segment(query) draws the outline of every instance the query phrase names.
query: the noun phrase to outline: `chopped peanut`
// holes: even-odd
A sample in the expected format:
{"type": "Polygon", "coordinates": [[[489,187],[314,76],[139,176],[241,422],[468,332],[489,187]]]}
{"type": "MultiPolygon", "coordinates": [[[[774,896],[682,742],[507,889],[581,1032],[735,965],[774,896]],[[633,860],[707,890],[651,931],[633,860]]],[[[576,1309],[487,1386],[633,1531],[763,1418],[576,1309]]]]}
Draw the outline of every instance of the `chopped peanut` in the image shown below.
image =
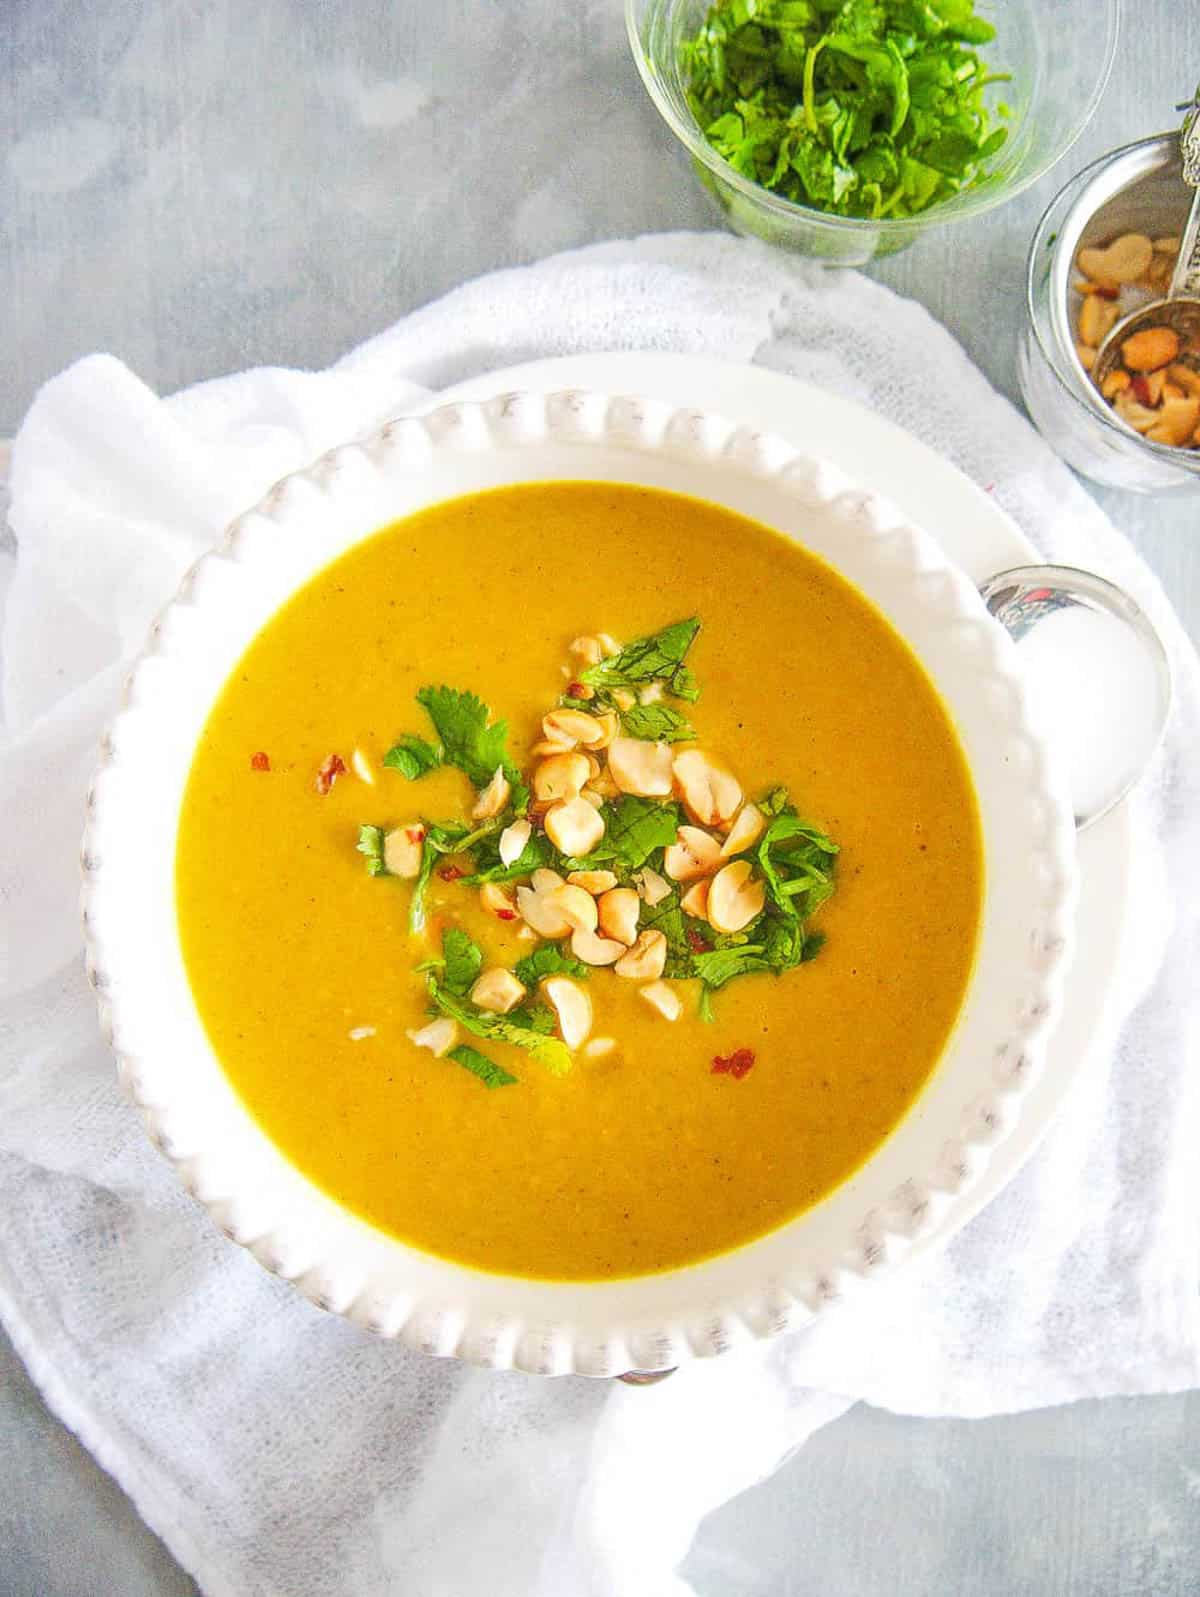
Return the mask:
{"type": "Polygon", "coordinates": [[[508,803],[511,793],[511,786],[502,768],[497,767],[490,781],[479,797],[472,811],[473,819],[490,819],[500,814],[508,803]]]}
{"type": "Polygon", "coordinates": [[[1119,237],[1103,249],[1087,248],[1080,250],[1077,259],[1079,267],[1092,281],[1117,286],[1135,281],[1143,276],[1151,264],[1154,246],[1148,237],[1134,232],[1119,237]]]}
{"type": "Polygon", "coordinates": [[[637,925],[642,902],[633,888],[615,887],[604,893],[598,901],[598,920],[600,929],[605,936],[629,946],[633,944],[637,936],[637,925]]]}
{"type": "Polygon", "coordinates": [[[368,785],[375,785],[375,777],[373,769],[365,753],[360,748],[354,748],[350,760],[350,765],[356,775],[362,781],[368,785]]]}
{"type": "Polygon", "coordinates": [[[489,881],[481,886],[479,892],[481,906],[489,913],[505,921],[510,921],[516,918],[517,910],[515,902],[499,884],[489,881]]]}
{"type": "Polygon", "coordinates": [[[593,636],[581,636],[573,640],[569,647],[569,653],[577,658],[583,665],[588,666],[598,664],[603,657],[599,640],[593,636]]]}
{"type": "Polygon", "coordinates": [[[598,911],[597,900],[583,888],[572,884],[565,884],[552,890],[547,897],[547,905],[565,920],[572,930],[595,931],[598,921],[598,911]]]}
{"type": "Polygon", "coordinates": [[[621,647],[608,633],[599,633],[597,637],[603,659],[614,657],[621,652],[621,647]]]}
{"type": "Polygon", "coordinates": [[[592,1038],[585,1044],[582,1051],[585,1058],[594,1059],[605,1057],[613,1053],[617,1048],[616,1039],[609,1037],[592,1038]]]}
{"type": "Polygon", "coordinates": [[[535,872],[532,887],[519,886],[516,891],[517,906],[523,919],[538,934],[551,940],[556,940],[567,936],[572,928],[561,912],[551,901],[551,895],[562,883],[554,872],[535,872]],[[553,884],[539,888],[537,879],[539,875],[554,877],[553,884]]]}
{"type": "Polygon", "coordinates": [[[676,788],[689,814],[701,825],[723,828],[734,818],[743,801],[742,789],[733,776],[717,766],[698,749],[690,749],[674,757],[673,766],[676,788]]]}
{"type": "Polygon", "coordinates": [[[570,884],[578,886],[597,897],[616,887],[618,880],[615,874],[608,870],[571,872],[566,879],[570,884]]]}
{"type": "Polygon", "coordinates": [[[749,861],[739,859],[723,867],[711,881],[708,900],[708,920],[713,929],[721,933],[734,933],[740,931],[762,912],[765,902],[765,888],[762,882],[752,880],[752,867],[749,861]]]}
{"type": "Polygon", "coordinates": [[[1080,338],[1084,344],[1096,347],[1100,345],[1117,320],[1120,313],[1118,305],[1093,294],[1085,298],[1081,307],[1078,324],[1080,338]]]}
{"type": "Polygon", "coordinates": [[[470,998],[476,1007],[498,1014],[508,1013],[518,1005],[525,995],[526,989],[511,971],[503,967],[493,967],[481,973],[471,989],[470,998]]]}
{"type": "Polygon", "coordinates": [[[630,979],[653,980],[662,976],[665,966],[668,947],[665,935],[660,931],[652,929],[641,932],[631,947],[615,962],[614,969],[617,975],[630,979]]]}
{"type": "Polygon", "coordinates": [[[601,745],[604,734],[604,729],[600,718],[578,709],[561,708],[549,712],[543,719],[543,730],[547,738],[562,740],[570,739],[575,744],[591,747],[601,745]]]}
{"type": "Polygon", "coordinates": [[[1097,354],[1097,350],[1093,347],[1078,341],[1075,346],[1077,356],[1085,370],[1091,372],[1094,368],[1097,354]]]}
{"type": "Polygon", "coordinates": [[[738,855],[753,846],[759,840],[766,828],[766,820],[757,806],[752,803],[746,803],[738,813],[721,848],[721,855],[728,857],[738,855]]]}
{"type": "Polygon", "coordinates": [[[625,945],[614,940],[602,938],[593,932],[575,931],[571,937],[571,950],[575,957],[591,966],[605,966],[612,965],[626,953],[625,945]]]}
{"type": "Polygon", "coordinates": [[[603,837],[606,826],[602,817],[583,797],[576,797],[557,804],[548,811],[545,820],[546,833],[560,853],[574,857],[584,857],[594,849],[603,837]]]}
{"type": "Polygon", "coordinates": [[[444,1057],[456,1044],[458,1037],[458,1025],[452,1018],[443,1016],[432,1021],[420,1029],[407,1031],[407,1036],[418,1048],[427,1048],[438,1058],[444,1057]]]}
{"type": "Polygon", "coordinates": [[[613,702],[619,711],[626,712],[634,707],[637,702],[636,696],[630,691],[624,688],[614,689],[611,695],[613,702]]]}
{"type": "Polygon", "coordinates": [[[669,896],[672,890],[670,885],[659,872],[650,867],[644,867],[638,878],[640,897],[652,908],[669,896]]]}
{"type": "Polygon", "coordinates": [[[543,760],[534,770],[531,783],[533,795],[541,803],[555,803],[576,797],[588,781],[589,769],[587,758],[581,751],[556,753],[543,760]]]}
{"type": "Polygon", "coordinates": [[[662,682],[656,680],[638,690],[638,701],[643,707],[659,702],[663,699],[665,690],[662,682]]]}
{"type": "Polygon", "coordinates": [[[1167,369],[1170,380],[1190,395],[1200,395],[1200,373],[1184,363],[1174,363],[1167,369]]]}
{"type": "Polygon", "coordinates": [[[1150,372],[1175,361],[1179,353],[1180,345],[1178,336],[1173,329],[1165,327],[1150,327],[1132,335],[1121,346],[1122,358],[1126,367],[1135,372],[1150,372]]]}
{"type": "Polygon", "coordinates": [[[383,859],[386,870],[392,875],[405,879],[413,879],[419,874],[423,857],[424,829],[418,822],[395,828],[386,833],[383,844],[383,859]]]}
{"type": "Polygon", "coordinates": [[[560,1037],[567,1047],[573,1050],[579,1048],[588,1037],[592,1024],[592,1004],[587,992],[576,982],[565,976],[560,975],[547,978],[541,983],[541,989],[555,1013],[560,1037]]]}
{"type": "Polygon", "coordinates": [[[507,867],[512,865],[523,853],[529,841],[532,831],[531,822],[522,818],[513,822],[500,833],[498,850],[501,863],[507,867]]]}
{"type": "Polygon", "coordinates": [[[1112,399],[1131,384],[1130,374],[1121,368],[1116,368],[1105,379],[1100,389],[1105,398],[1112,399]]]}
{"type": "Polygon", "coordinates": [[[719,865],[722,853],[721,843],[709,833],[697,827],[684,825],[677,829],[676,842],[664,850],[664,870],[674,881],[685,882],[711,874],[719,865]]]}
{"type": "Polygon", "coordinates": [[[639,995],[665,1019],[672,1022],[678,1019],[682,1011],[682,1003],[677,993],[663,980],[655,980],[639,989],[639,995]]]}
{"type": "Polygon", "coordinates": [[[680,907],[685,914],[700,919],[706,919],[710,884],[708,878],[700,878],[680,898],[680,907]]]}
{"type": "Polygon", "coordinates": [[[619,737],[615,737],[609,747],[608,756],[609,773],[619,790],[633,795],[649,797],[668,797],[672,790],[672,755],[670,744],[619,737]]]}
{"type": "Polygon", "coordinates": [[[1147,431],[1145,436],[1153,441],[1172,445],[1177,447],[1189,442],[1192,434],[1200,420],[1200,397],[1189,397],[1184,399],[1168,400],[1162,405],[1156,425],[1147,431]]]}

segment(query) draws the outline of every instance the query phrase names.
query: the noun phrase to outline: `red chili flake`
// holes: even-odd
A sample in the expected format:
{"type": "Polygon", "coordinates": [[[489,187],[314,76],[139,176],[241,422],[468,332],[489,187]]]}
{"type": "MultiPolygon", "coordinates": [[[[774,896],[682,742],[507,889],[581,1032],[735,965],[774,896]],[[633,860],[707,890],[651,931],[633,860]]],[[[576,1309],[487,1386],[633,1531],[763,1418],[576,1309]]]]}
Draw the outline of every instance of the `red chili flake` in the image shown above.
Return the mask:
{"type": "Polygon", "coordinates": [[[502,908],[495,911],[498,919],[507,922],[514,921],[517,917],[515,909],[502,908]]]}
{"type": "Polygon", "coordinates": [[[711,1068],[711,1073],[727,1073],[740,1080],[748,1073],[755,1063],[755,1053],[751,1050],[743,1048],[734,1051],[729,1057],[715,1056],[711,1068]]]}
{"type": "Polygon", "coordinates": [[[456,881],[467,873],[458,866],[452,865],[447,865],[439,869],[438,874],[443,881],[450,882],[456,881]]]}
{"type": "Polygon", "coordinates": [[[1097,284],[1091,286],[1090,292],[1095,296],[1110,301],[1116,301],[1119,297],[1119,289],[1115,286],[1097,284]]]}
{"type": "Polygon", "coordinates": [[[424,841],[426,835],[424,827],[411,827],[406,830],[406,836],[409,841],[415,843],[419,843],[424,841]]]}
{"type": "Polygon", "coordinates": [[[711,946],[699,929],[695,927],[688,927],[686,933],[689,944],[693,952],[699,953],[710,951],[711,946]]]}
{"type": "Polygon", "coordinates": [[[252,755],[250,761],[250,766],[253,771],[260,772],[265,772],[270,770],[270,761],[269,757],[265,752],[259,751],[252,755]]]}
{"type": "Polygon", "coordinates": [[[586,699],[586,694],[585,685],[578,681],[573,681],[568,684],[566,692],[568,697],[580,699],[586,699]]]}
{"type": "Polygon", "coordinates": [[[340,755],[335,753],[329,755],[322,764],[316,776],[314,784],[317,792],[324,796],[330,792],[338,776],[345,773],[347,768],[344,761],[340,755]]]}
{"type": "Polygon", "coordinates": [[[1144,406],[1153,408],[1154,403],[1147,379],[1144,375],[1139,374],[1134,376],[1130,385],[1133,392],[1138,401],[1144,406]]]}

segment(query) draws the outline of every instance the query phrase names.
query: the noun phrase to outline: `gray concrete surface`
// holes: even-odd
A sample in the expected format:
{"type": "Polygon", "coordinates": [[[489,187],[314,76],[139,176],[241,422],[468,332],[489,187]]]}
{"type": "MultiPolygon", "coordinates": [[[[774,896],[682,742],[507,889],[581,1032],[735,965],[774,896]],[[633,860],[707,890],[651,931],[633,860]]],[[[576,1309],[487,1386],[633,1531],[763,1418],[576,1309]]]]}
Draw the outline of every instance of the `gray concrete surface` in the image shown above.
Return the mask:
{"type": "MultiPolygon", "coordinates": [[[[255,362],[316,366],[469,275],[593,240],[710,222],[709,210],[643,93],[628,58],[618,0],[445,0],[437,7],[404,0],[2,0],[0,33],[0,436],[13,430],[39,384],[80,353],[107,348],[164,391],[255,362]]],[[[1194,1597],[1200,1590],[1200,1397],[1105,1402],[979,1423],[910,1421],[859,1409],[818,1438],[771,1481],[718,1512],[704,1526],[686,1569],[703,1597],[1194,1597]]],[[[1113,80],[1091,129],[1055,174],[1007,208],[872,270],[946,323],[996,384],[1013,397],[1023,255],[1037,215],[1060,181],[1103,149],[1172,124],[1200,69],[1200,10],[1193,0],[1126,0],[1127,21],[1113,80]]],[[[0,1597],[175,1597],[194,1590],[114,1486],[44,1408],[11,1350],[0,1350],[0,1597]]],[[[1164,580],[1193,633],[1200,636],[1200,501],[1174,503],[1101,495],[1164,580]]],[[[1090,26],[1088,0],[1044,0],[1067,49],[1090,26]]]]}

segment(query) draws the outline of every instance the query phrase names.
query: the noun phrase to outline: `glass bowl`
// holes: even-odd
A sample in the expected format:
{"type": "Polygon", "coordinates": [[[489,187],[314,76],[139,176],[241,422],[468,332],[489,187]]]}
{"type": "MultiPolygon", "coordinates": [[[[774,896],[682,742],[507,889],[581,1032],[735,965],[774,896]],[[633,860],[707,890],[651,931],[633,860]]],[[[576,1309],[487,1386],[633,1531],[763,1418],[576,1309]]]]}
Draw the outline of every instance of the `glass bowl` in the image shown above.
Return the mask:
{"type": "Polygon", "coordinates": [[[1192,196],[1182,176],[1177,132],[1145,139],[1110,152],[1079,172],[1051,201],[1034,234],[1027,262],[1026,323],[1018,349],[1018,379],[1028,412],[1047,442],[1076,470],[1098,483],[1146,494],[1194,495],[1200,491],[1200,453],[1153,442],[1128,427],[1100,396],[1076,354],[1074,326],[1077,303],[1074,264],[1080,248],[1106,244],[1123,233],[1142,232],[1155,237],[1182,233],[1192,196]]]}
{"type": "Polygon", "coordinates": [[[680,43],[697,29],[709,9],[709,0],[626,0],[626,21],[634,59],[652,101],[691,157],[693,167],[733,230],[837,266],[854,266],[906,247],[930,227],[982,213],[1022,192],[1066,153],[1091,118],[1109,76],[1117,40],[1120,0],[1077,0],[1049,7],[1041,0],[979,0],[976,13],[996,26],[996,39],[984,49],[989,69],[1011,72],[1013,81],[995,86],[990,93],[1010,106],[1009,137],[978,185],[913,218],[873,220],[838,217],[779,197],[737,172],[710,146],[690,108],[680,65],[680,43]]]}

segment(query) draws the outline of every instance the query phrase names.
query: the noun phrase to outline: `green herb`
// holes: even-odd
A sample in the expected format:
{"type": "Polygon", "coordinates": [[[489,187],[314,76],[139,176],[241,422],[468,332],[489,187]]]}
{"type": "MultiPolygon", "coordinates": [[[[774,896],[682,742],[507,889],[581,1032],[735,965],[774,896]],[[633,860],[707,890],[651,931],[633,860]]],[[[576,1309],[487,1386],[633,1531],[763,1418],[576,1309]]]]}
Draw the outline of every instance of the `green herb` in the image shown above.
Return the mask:
{"type": "Polygon", "coordinates": [[[498,767],[502,769],[512,785],[517,788],[521,781],[520,775],[508,755],[508,724],[502,720],[489,725],[490,709],[475,694],[443,686],[425,686],[416,693],[417,700],[427,711],[440,739],[443,761],[464,771],[476,787],[486,787],[498,767]]]}
{"type": "Polygon", "coordinates": [[[685,717],[669,705],[652,704],[648,705],[637,705],[621,713],[622,729],[625,735],[633,738],[651,741],[675,742],[695,740],[696,733],[685,717]]]}
{"type": "Polygon", "coordinates": [[[456,996],[467,996],[481,972],[483,961],[482,950],[466,932],[457,927],[449,926],[444,929],[442,939],[444,980],[447,988],[456,996]]]}
{"type": "Polygon", "coordinates": [[[654,905],[643,905],[638,924],[639,931],[658,930],[666,937],[668,950],[665,974],[668,978],[687,978],[694,974],[692,967],[692,950],[688,940],[685,917],[680,905],[680,894],[676,888],[654,905]]]}
{"type": "Polygon", "coordinates": [[[528,876],[536,869],[550,865],[554,857],[553,847],[543,834],[533,830],[520,855],[509,865],[504,865],[499,858],[497,836],[484,840],[475,851],[475,871],[462,879],[466,886],[477,886],[489,882],[505,882],[528,876]]]}
{"type": "Polygon", "coordinates": [[[581,961],[563,953],[556,944],[546,943],[522,958],[514,967],[514,975],[527,988],[535,988],[539,982],[547,977],[560,974],[579,979],[588,979],[589,967],[581,961]]]}
{"type": "Polygon", "coordinates": [[[872,218],[913,216],[984,180],[983,165],[1005,142],[1006,129],[992,129],[984,91],[1008,75],[990,74],[973,47],[991,42],[995,28],[974,13],[974,0],[715,0],[698,31],[680,47],[689,103],[710,144],[738,173],[786,199],[840,215],[872,218]]]}
{"type": "Polygon", "coordinates": [[[833,893],[832,869],[839,849],[823,832],[800,819],[793,808],[789,805],[772,819],[758,846],[757,861],[775,909],[787,919],[794,920],[810,915],[833,893]]]}
{"type": "Polygon", "coordinates": [[[473,828],[463,822],[424,822],[425,832],[420,870],[413,886],[409,912],[409,930],[415,934],[421,932],[425,925],[425,898],[429,882],[438,859],[449,853],[467,852],[501,827],[502,821],[496,817],[473,828]]]}
{"type": "Polygon", "coordinates": [[[564,858],[561,863],[566,870],[591,870],[606,866],[615,866],[631,872],[643,866],[653,853],[674,843],[681,816],[679,806],[675,802],[624,794],[619,800],[604,806],[605,835],[595,849],[585,858],[564,858]]]}
{"type": "Polygon", "coordinates": [[[518,1079],[486,1056],[468,1045],[463,1044],[452,1048],[446,1056],[472,1073],[489,1089],[516,1083],[518,1079]]]}
{"type": "Polygon", "coordinates": [[[443,764],[443,750],[412,733],[405,733],[383,757],[383,766],[397,770],[410,780],[415,780],[443,764]]]}
{"type": "Polygon", "coordinates": [[[477,1036],[518,1046],[528,1052],[533,1059],[556,1075],[565,1074],[572,1068],[571,1053],[562,1042],[538,1029],[539,1016],[533,1025],[518,1020],[518,1011],[506,1016],[473,1009],[461,998],[450,992],[431,971],[426,977],[431,999],[439,1010],[455,1019],[467,1030],[477,1036]]]}
{"type": "Polygon", "coordinates": [[[376,876],[389,874],[383,856],[385,833],[382,827],[364,824],[359,827],[359,840],[356,846],[358,851],[366,857],[366,867],[369,875],[376,876]]]}
{"type": "Polygon", "coordinates": [[[630,643],[617,654],[585,669],[578,680],[599,689],[609,690],[620,687],[635,687],[655,680],[662,681],[675,696],[691,701],[699,698],[699,691],[694,678],[683,662],[701,625],[698,617],[671,624],[654,635],[630,643]]]}

